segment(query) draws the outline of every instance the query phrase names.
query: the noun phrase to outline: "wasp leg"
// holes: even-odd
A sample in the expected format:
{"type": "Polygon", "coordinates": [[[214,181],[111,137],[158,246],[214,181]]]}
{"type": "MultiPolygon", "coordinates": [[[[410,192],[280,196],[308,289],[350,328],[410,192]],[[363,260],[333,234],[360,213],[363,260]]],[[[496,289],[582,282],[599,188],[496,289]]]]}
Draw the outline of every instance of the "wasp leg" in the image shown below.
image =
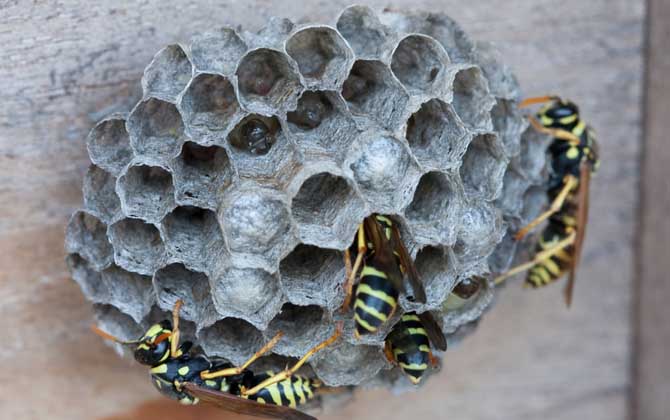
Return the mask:
{"type": "Polygon", "coordinates": [[[389,341],[385,342],[384,350],[384,354],[388,361],[392,364],[397,366],[397,362],[395,358],[389,341]]]}
{"type": "Polygon", "coordinates": [[[577,178],[569,174],[564,180],[564,185],[562,189],[551,204],[549,209],[533,220],[515,234],[514,239],[518,241],[522,239],[534,228],[557,212],[561,209],[570,191],[576,186],[578,182],[577,178]]]}
{"type": "Polygon", "coordinates": [[[574,145],[579,145],[581,141],[577,136],[570,132],[562,129],[550,128],[543,126],[536,118],[532,116],[528,116],[529,121],[534,128],[538,131],[549,135],[555,138],[566,141],[574,145]]]}
{"type": "Polygon", "coordinates": [[[432,368],[437,368],[439,365],[439,359],[436,357],[434,355],[431,350],[431,352],[429,352],[429,361],[432,368]]]}
{"type": "Polygon", "coordinates": [[[180,333],[179,328],[179,313],[183,303],[182,299],[178,299],[175,303],[172,313],[173,328],[170,343],[170,356],[174,358],[178,356],[179,346],[180,333]]]}
{"type": "Polygon", "coordinates": [[[237,375],[242,373],[255,361],[273,348],[278,342],[283,335],[283,334],[280,330],[274,337],[252,356],[242,365],[238,367],[227,368],[215,371],[214,372],[204,371],[199,374],[202,379],[211,379],[221,377],[227,377],[237,375]]]}
{"type": "MultiPolygon", "coordinates": [[[[357,256],[353,266],[348,274],[344,284],[345,298],[341,307],[341,312],[346,312],[349,308],[353,292],[353,288],[356,276],[367,250],[367,241],[365,235],[363,224],[360,224],[357,233],[357,256]]],[[[350,257],[349,249],[345,253],[345,257],[348,261],[350,257]]],[[[345,267],[348,265],[345,261],[345,267]]]]}
{"type": "Polygon", "coordinates": [[[285,370],[274,375],[252,388],[247,390],[245,389],[241,391],[242,396],[248,396],[253,395],[265,388],[272,385],[283,381],[291,377],[296,372],[317,352],[330,345],[338,339],[342,332],[343,325],[340,321],[337,326],[334,334],[326,340],[311,349],[297,362],[290,368],[285,369],[285,370]]]}
{"type": "Polygon", "coordinates": [[[550,248],[536,254],[536,256],[530,261],[513,268],[494,279],[494,284],[499,285],[508,278],[531,268],[538,263],[556,254],[560,251],[573,244],[576,238],[576,233],[573,231],[568,237],[558,242],[550,248]]]}

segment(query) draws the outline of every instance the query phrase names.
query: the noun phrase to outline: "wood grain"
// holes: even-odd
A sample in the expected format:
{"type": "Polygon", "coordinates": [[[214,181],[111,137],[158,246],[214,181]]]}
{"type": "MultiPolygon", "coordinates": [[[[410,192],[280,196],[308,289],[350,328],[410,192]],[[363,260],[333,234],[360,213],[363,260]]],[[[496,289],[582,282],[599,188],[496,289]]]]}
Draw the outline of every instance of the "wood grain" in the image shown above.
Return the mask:
{"type": "Polygon", "coordinates": [[[670,149],[668,145],[668,110],[670,106],[670,83],[668,77],[670,70],[670,3],[662,0],[650,0],[649,4],[647,33],[648,41],[648,53],[646,61],[646,94],[644,102],[644,122],[645,138],[641,185],[642,189],[640,235],[638,261],[639,278],[637,284],[636,348],[633,405],[634,418],[641,420],[660,420],[670,418],[670,365],[667,358],[670,339],[670,312],[667,307],[670,295],[668,251],[670,247],[670,221],[668,217],[670,206],[670,149]]]}
{"type": "MultiPolygon", "coordinates": [[[[0,405],[6,418],[90,419],[97,417],[139,418],[124,412],[155,396],[143,369],[116,356],[87,331],[91,311],[67,273],[63,261],[63,229],[69,215],[81,202],[80,186],[87,163],[84,140],[95,121],[112,111],[127,110],[137,97],[142,68],[165,43],[188,39],[192,33],[232,22],[255,29],[271,15],[331,20],[349,1],[339,0],[304,2],[284,0],[178,2],[174,0],[112,3],[72,0],[61,2],[0,1],[0,90],[0,291],[3,347],[0,357],[0,405]]],[[[363,418],[442,418],[448,412],[467,419],[624,419],[627,415],[631,349],[630,310],[640,145],[641,32],[644,7],[643,0],[520,0],[370,1],[373,6],[411,7],[449,12],[475,38],[497,42],[529,95],[556,91],[578,101],[586,118],[598,129],[603,149],[603,167],[592,188],[592,218],[572,311],[563,310],[560,286],[530,294],[513,284],[501,293],[498,305],[485,319],[476,335],[448,353],[444,371],[419,392],[396,399],[384,391],[358,392],[356,404],[322,417],[326,419],[363,418]]]]}

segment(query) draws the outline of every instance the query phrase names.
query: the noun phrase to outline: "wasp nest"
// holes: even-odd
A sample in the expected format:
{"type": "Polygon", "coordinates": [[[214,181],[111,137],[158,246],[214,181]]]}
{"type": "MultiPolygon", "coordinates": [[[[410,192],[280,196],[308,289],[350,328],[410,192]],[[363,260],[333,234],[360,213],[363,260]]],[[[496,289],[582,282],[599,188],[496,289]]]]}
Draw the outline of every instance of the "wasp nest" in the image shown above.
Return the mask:
{"type": "Polygon", "coordinates": [[[345,9],[333,25],[295,25],[287,20],[275,20],[256,34],[225,28],[194,37],[188,45],[169,45],[156,55],[142,76],[143,98],[128,115],[111,115],[93,128],[86,142],[92,163],[84,178],[84,206],[71,217],[65,242],[72,276],[95,306],[100,326],[124,339],[136,338],[150,322],[165,318],[178,297],[185,302],[182,312],[186,337],[196,341],[204,352],[240,364],[280,329],[286,335],[262,363],[279,368],[333,333],[335,319],[346,319],[344,336],[335,345],[316,355],[309,363],[310,373],[332,386],[402,381],[382,355],[383,340],[391,325],[371,337],[354,339],[352,314],[339,315],[345,275],[342,252],[352,243],[358,224],[371,213],[389,214],[399,226],[427,290],[425,306],[401,299],[404,310],[432,311],[447,334],[463,335],[458,327],[472,325],[492,302],[494,292],[489,284],[470,302],[455,309],[445,303],[455,285],[463,279],[506,269],[518,250],[508,234],[537,213],[545,195],[531,186],[540,183],[545,164],[543,138],[533,133],[517,108],[520,92],[515,79],[490,45],[471,41],[453,20],[442,14],[376,13],[367,7],[355,6],[345,9]]]}

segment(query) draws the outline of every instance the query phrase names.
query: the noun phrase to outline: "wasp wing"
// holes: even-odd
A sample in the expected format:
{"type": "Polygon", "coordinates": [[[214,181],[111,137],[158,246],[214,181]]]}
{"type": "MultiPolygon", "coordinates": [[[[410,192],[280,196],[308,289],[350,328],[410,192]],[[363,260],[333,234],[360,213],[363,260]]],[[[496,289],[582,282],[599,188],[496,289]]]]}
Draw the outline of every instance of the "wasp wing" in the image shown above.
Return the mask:
{"type": "Polygon", "coordinates": [[[419,318],[430,340],[434,346],[438,349],[442,351],[446,351],[447,347],[447,342],[445,337],[443,333],[438,324],[430,312],[428,311],[417,315],[419,318]]]}
{"type": "Polygon", "coordinates": [[[374,216],[369,216],[364,221],[364,225],[366,233],[372,244],[374,252],[371,258],[372,266],[386,274],[388,279],[398,291],[404,293],[405,291],[403,280],[403,276],[396,262],[391,245],[383,231],[380,225],[376,220],[374,216]]]}
{"type": "Polygon", "coordinates": [[[411,257],[402,240],[398,229],[395,224],[392,228],[393,249],[398,253],[401,263],[405,270],[413,290],[415,300],[420,303],[426,303],[426,296],[422,281],[411,257]]]}
{"type": "Polygon", "coordinates": [[[589,165],[584,162],[581,166],[580,173],[579,188],[577,198],[577,207],[578,205],[576,224],[576,234],[575,241],[573,245],[572,260],[569,278],[564,291],[565,302],[568,307],[572,304],[573,291],[576,278],[576,273],[580,260],[583,242],[584,241],[589,209],[589,194],[591,169],[589,165]]]}
{"type": "Polygon", "coordinates": [[[316,418],[309,415],[288,407],[269,404],[263,404],[228,393],[221,392],[201,387],[193,383],[184,383],[183,387],[189,394],[203,402],[214,405],[226,411],[238,414],[267,419],[296,420],[317,420],[316,418]]]}

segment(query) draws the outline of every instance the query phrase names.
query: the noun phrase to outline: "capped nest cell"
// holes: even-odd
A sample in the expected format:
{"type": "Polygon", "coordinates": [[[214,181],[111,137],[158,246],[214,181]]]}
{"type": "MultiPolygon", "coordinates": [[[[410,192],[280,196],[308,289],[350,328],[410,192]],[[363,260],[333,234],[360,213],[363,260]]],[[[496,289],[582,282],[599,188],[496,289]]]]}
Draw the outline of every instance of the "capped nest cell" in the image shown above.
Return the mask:
{"type": "Polygon", "coordinates": [[[188,43],[167,46],[156,55],[143,74],[143,99],[126,115],[111,115],[92,128],[86,142],[92,163],[84,179],[82,208],[73,214],[67,229],[66,246],[71,275],[94,305],[100,326],[125,339],[135,338],[150,323],[167,316],[177,299],[185,301],[181,314],[186,333],[206,353],[240,364],[280,329],[285,336],[263,362],[277,370],[332,333],[336,320],[345,319],[345,335],[310,361],[306,369],[330,386],[369,384],[410,385],[386,360],[381,349],[388,324],[377,334],[358,341],[351,335],[353,315],[338,312],[344,297],[344,252],[352,243],[359,223],[373,213],[386,214],[396,223],[426,287],[427,302],[421,305],[402,296],[401,310],[432,311],[446,333],[467,333],[493,301],[493,287],[487,283],[464,303],[452,297],[455,287],[464,288],[470,278],[505,270],[528,245],[513,243],[510,233],[541,210],[546,139],[531,129],[517,107],[520,96],[517,82],[490,45],[472,41],[455,22],[441,14],[384,12],[379,14],[365,6],[351,6],[330,23],[293,25],[289,20],[272,20],[269,26],[255,33],[226,28],[198,35],[188,43]]]}

